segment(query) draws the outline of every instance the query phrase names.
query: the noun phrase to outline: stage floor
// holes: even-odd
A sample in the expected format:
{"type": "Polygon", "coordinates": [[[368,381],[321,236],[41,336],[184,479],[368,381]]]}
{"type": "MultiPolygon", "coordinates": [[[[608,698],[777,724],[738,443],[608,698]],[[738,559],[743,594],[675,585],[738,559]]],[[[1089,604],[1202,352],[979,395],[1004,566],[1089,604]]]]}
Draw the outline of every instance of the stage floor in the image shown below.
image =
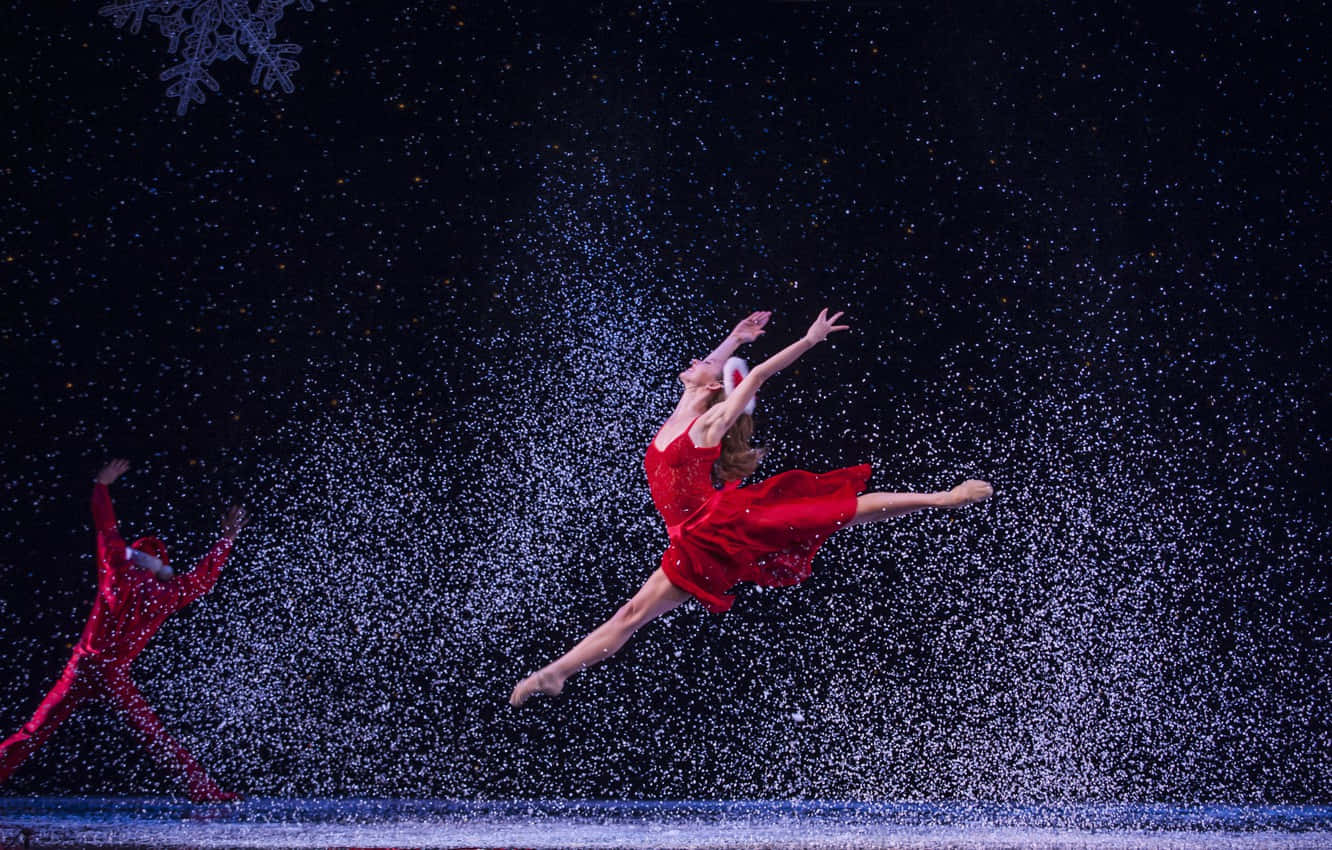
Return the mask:
{"type": "Polygon", "coordinates": [[[682,848],[828,848],[928,848],[932,850],[1096,848],[1169,848],[1211,850],[1332,848],[1332,806],[1281,807],[1129,805],[1067,806],[1015,806],[958,804],[749,801],[729,802],[471,802],[428,800],[258,798],[227,806],[200,806],[158,798],[60,798],[0,797],[0,850],[23,847],[180,848],[648,848],[659,850],[682,848]]]}

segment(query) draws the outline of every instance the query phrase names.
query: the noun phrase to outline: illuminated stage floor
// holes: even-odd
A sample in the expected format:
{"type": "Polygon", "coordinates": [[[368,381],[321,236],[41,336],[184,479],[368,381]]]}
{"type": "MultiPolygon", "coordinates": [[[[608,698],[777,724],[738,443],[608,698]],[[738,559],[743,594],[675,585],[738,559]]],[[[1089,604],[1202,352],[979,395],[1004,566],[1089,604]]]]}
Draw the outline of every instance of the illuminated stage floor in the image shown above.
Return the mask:
{"type": "Polygon", "coordinates": [[[155,798],[9,798],[0,798],[0,847],[209,848],[653,848],[659,850],[678,848],[926,848],[957,850],[1015,848],[1176,848],[1230,850],[1245,848],[1332,848],[1332,806],[1281,807],[1125,805],[1105,806],[1028,806],[787,802],[464,802],[460,801],[260,798],[229,806],[197,806],[155,798]]]}

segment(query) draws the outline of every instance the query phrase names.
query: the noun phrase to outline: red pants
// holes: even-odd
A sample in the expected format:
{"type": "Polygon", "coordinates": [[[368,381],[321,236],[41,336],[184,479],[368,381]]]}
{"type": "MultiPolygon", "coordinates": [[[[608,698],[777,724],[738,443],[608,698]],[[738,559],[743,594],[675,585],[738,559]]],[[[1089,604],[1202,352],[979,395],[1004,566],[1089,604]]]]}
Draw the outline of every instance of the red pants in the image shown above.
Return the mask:
{"type": "Polygon", "coordinates": [[[126,719],[149,754],[161,768],[184,782],[191,798],[208,797],[220,790],[199,764],[184,747],[167,733],[160,720],[129,677],[128,664],[103,662],[95,658],[76,655],[70,659],[60,678],[22,729],[0,744],[0,784],[4,783],[29,755],[41,746],[64,720],[86,699],[101,699],[107,701],[126,719]]]}

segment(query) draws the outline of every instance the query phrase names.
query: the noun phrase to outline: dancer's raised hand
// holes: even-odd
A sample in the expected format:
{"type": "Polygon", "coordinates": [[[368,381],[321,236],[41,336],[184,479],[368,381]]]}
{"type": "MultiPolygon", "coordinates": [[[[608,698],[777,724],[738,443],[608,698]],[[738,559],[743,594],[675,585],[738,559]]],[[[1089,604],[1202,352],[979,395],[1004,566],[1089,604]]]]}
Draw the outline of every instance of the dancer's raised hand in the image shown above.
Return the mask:
{"type": "Polygon", "coordinates": [[[751,343],[764,333],[764,327],[772,315],[772,311],[756,311],[741,321],[732,332],[732,338],[741,343],[751,343]]]}
{"type": "Polygon", "coordinates": [[[233,540],[245,526],[249,524],[250,517],[242,506],[231,506],[224,517],[222,523],[222,536],[229,540],[233,540]]]}
{"type": "Polygon", "coordinates": [[[95,481],[100,484],[109,485],[128,470],[130,465],[127,459],[117,458],[108,463],[95,477],[95,481]]]}
{"type": "Polygon", "coordinates": [[[805,338],[812,343],[816,344],[825,340],[830,333],[849,329],[849,325],[838,325],[834,323],[844,314],[840,311],[829,317],[826,307],[819,315],[806,333],[805,338]]]}

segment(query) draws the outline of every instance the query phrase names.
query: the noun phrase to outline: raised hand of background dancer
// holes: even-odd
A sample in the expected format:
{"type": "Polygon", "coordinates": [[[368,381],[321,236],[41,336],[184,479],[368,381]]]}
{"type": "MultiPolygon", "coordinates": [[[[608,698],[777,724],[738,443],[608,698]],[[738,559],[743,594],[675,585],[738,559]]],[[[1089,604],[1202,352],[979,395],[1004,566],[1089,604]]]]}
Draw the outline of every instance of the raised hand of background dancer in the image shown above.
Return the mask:
{"type": "Polygon", "coordinates": [[[229,508],[222,521],[222,536],[228,540],[234,540],[241,530],[249,524],[250,517],[243,507],[234,505],[229,508]]]}
{"type": "Polygon", "coordinates": [[[831,332],[843,331],[849,329],[850,325],[838,325],[834,323],[844,314],[841,310],[829,318],[826,307],[820,313],[805,335],[806,339],[814,344],[823,342],[831,332]]]}
{"type": "Polygon", "coordinates": [[[732,338],[741,343],[751,343],[764,333],[764,327],[772,315],[772,311],[757,311],[739,322],[732,333],[732,338]]]}
{"type": "Polygon", "coordinates": [[[128,470],[130,465],[127,459],[120,458],[112,460],[99,472],[95,478],[96,483],[105,485],[109,485],[128,470]]]}

